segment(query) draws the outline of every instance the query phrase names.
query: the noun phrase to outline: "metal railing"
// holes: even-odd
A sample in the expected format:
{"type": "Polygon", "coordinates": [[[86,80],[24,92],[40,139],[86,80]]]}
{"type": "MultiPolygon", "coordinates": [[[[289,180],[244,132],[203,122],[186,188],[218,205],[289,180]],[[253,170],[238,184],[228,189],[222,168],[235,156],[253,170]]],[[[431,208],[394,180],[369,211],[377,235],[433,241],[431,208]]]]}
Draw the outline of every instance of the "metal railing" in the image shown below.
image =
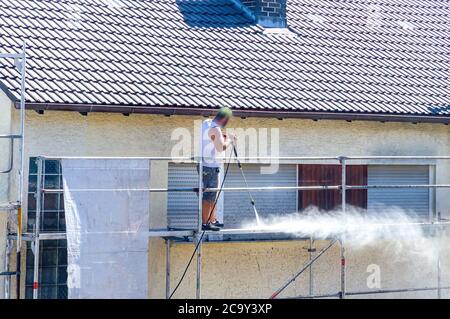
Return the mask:
{"type": "MultiPolygon", "coordinates": [[[[43,179],[45,161],[50,160],[77,159],[145,159],[151,161],[160,161],[194,163],[199,164],[199,180],[198,187],[164,188],[139,188],[130,190],[155,192],[195,192],[199,194],[198,205],[198,227],[191,230],[149,230],[149,237],[161,237],[166,239],[166,296],[170,295],[170,249],[173,238],[178,236],[192,237],[199,246],[197,253],[196,290],[196,297],[201,299],[201,279],[202,257],[201,250],[202,242],[197,242],[201,229],[202,192],[214,192],[220,190],[216,188],[203,188],[201,179],[203,163],[202,158],[184,157],[95,157],[55,157],[41,156],[36,158],[37,168],[36,213],[36,221],[33,234],[24,234],[23,239],[34,241],[34,262],[33,297],[38,299],[39,281],[39,240],[65,239],[65,233],[40,233],[40,223],[42,211],[42,195],[48,193],[62,193],[64,189],[45,189],[43,179]]],[[[275,158],[263,157],[253,158],[249,157],[239,158],[240,160],[253,161],[260,160],[265,161],[270,160],[280,162],[286,161],[299,163],[313,161],[317,162],[324,161],[334,161],[341,165],[341,183],[337,185],[295,186],[283,187],[226,187],[221,190],[227,192],[233,192],[245,190],[258,191],[313,190],[341,190],[341,208],[344,214],[346,210],[346,196],[347,190],[356,189],[387,188],[428,188],[432,189],[443,188],[450,188],[450,184],[406,185],[347,185],[346,167],[348,162],[366,160],[370,161],[383,160],[397,161],[408,160],[450,160],[450,156],[380,156],[350,157],[340,156],[338,157],[279,157],[275,158]]],[[[271,296],[276,297],[301,274],[308,269],[312,272],[313,264],[330,248],[339,241],[340,247],[340,292],[334,295],[340,298],[356,294],[355,292],[347,292],[346,285],[346,255],[344,238],[334,238],[325,249],[313,255],[311,248],[309,260],[300,270],[271,296]]],[[[226,229],[220,233],[227,234],[245,234],[275,232],[266,230],[226,229]]],[[[430,215],[430,220],[426,222],[414,223],[415,224],[435,226],[439,225],[448,226],[450,223],[435,222],[430,215]]],[[[131,191],[128,189],[91,189],[71,190],[74,191],[131,191]]],[[[442,289],[439,276],[437,291],[439,296],[442,289]]],[[[419,288],[427,291],[432,288],[419,288]]],[[[312,288],[310,297],[321,297],[312,295],[312,288]]],[[[438,267],[440,275],[440,262],[438,267]]]]}

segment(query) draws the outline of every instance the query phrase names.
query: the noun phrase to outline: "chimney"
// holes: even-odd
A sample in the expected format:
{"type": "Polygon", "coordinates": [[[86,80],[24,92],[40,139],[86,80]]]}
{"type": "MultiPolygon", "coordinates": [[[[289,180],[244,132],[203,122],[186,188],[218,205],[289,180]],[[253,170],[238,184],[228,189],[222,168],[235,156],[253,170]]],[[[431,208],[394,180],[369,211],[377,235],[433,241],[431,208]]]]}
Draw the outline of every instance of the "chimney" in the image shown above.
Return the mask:
{"type": "Polygon", "coordinates": [[[249,10],[255,19],[256,23],[266,28],[286,28],[287,26],[286,12],[287,0],[240,0],[244,7],[249,10]]]}

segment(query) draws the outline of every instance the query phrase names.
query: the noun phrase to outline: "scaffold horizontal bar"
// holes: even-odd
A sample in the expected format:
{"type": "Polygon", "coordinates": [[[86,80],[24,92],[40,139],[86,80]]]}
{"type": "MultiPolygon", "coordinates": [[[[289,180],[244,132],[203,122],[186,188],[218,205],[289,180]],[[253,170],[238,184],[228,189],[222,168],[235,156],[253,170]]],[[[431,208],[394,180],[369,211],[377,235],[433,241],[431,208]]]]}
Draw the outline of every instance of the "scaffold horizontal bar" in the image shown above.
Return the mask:
{"type": "Polygon", "coordinates": [[[17,53],[19,54],[11,53],[0,53],[0,58],[10,58],[14,59],[19,58],[24,58],[24,53],[17,53]]]}
{"type": "Polygon", "coordinates": [[[62,239],[66,239],[66,233],[42,233],[42,231],[39,235],[39,239],[42,240],[53,240],[62,239]]]}
{"type": "Polygon", "coordinates": [[[311,299],[330,298],[339,298],[341,295],[340,291],[336,293],[323,294],[307,295],[303,295],[295,297],[278,298],[281,299],[311,299]]]}
{"type": "MultiPolygon", "coordinates": [[[[223,192],[239,192],[248,190],[257,191],[289,190],[338,190],[342,187],[337,185],[335,186],[277,186],[259,187],[244,187],[216,188],[205,188],[201,191],[206,192],[217,192],[221,190],[223,192]]],[[[125,189],[104,189],[100,188],[96,189],[71,189],[70,192],[115,192],[113,191],[122,192],[140,192],[144,191],[153,192],[198,192],[198,188],[186,187],[182,187],[180,188],[148,188],[125,189]]],[[[52,193],[62,193],[65,191],[62,189],[43,189],[42,191],[49,194],[52,193]]]]}
{"type": "MultiPolygon", "coordinates": [[[[275,191],[298,190],[338,190],[342,189],[342,185],[318,185],[316,186],[289,186],[245,187],[212,188],[204,188],[202,192],[216,192],[220,191],[224,192],[261,191],[275,191]]],[[[70,192],[145,192],[143,191],[152,192],[198,192],[198,188],[186,187],[181,187],[179,188],[147,188],[125,189],[120,188],[116,189],[92,188],[93,189],[71,189],[70,192]]],[[[427,184],[409,185],[406,184],[402,185],[346,185],[346,190],[357,189],[392,189],[425,188],[450,188],[450,184],[427,184]]],[[[42,191],[47,194],[56,193],[63,193],[64,189],[43,189],[42,191]]]]}
{"type": "Polygon", "coordinates": [[[410,156],[404,155],[406,156],[345,156],[343,157],[347,160],[377,160],[381,159],[408,160],[449,160],[450,156],[413,156],[415,155],[410,156]]]}
{"type": "Polygon", "coordinates": [[[144,157],[137,156],[133,157],[105,157],[99,156],[100,157],[91,156],[93,157],[71,156],[39,156],[44,160],[55,160],[70,159],[74,159],[81,160],[79,159],[88,160],[103,160],[101,159],[110,160],[142,160],[165,161],[191,161],[196,162],[198,158],[194,157],[174,157],[166,156],[144,157]]]}
{"type": "Polygon", "coordinates": [[[7,135],[3,134],[0,134],[0,138],[5,139],[21,139],[22,137],[22,135],[12,134],[7,135]]]}
{"type": "Polygon", "coordinates": [[[174,237],[190,237],[194,235],[194,231],[192,230],[179,230],[159,229],[150,229],[149,233],[149,237],[159,237],[163,238],[174,237]]]}
{"type": "MultiPolygon", "coordinates": [[[[294,160],[305,161],[321,160],[328,161],[339,161],[343,159],[348,160],[380,160],[384,159],[401,160],[450,160],[450,156],[427,156],[413,155],[409,156],[405,155],[406,156],[253,156],[233,158],[231,160],[234,161],[254,161],[269,161],[273,160],[280,161],[296,161],[294,160]]],[[[169,156],[141,157],[138,156],[134,157],[120,157],[90,156],[86,157],[80,156],[50,156],[44,155],[40,158],[47,160],[74,159],[115,159],[130,160],[137,159],[171,161],[198,161],[198,157],[173,157],[169,156]]],[[[226,161],[230,160],[228,157],[220,157],[215,160],[226,161]]]]}
{"type": "MultiPolygon", "coordinates": [[[[205,231],[205,234],[224,235],[238,235],[261,234],[277,234],[286,233],[285,231],[274,229],[243,228],[239,229],[226,229],[226,228],[219,231],[205,231]]],[[[158,229],[150,229],[149,233],[149,237],[160,237],[164,238],[171,237],[189,237],[195,235],[195,230],[180,230],[158,229]]]]}
{"type": "Polygon", "coordinates": [[[449,290],[450,286],[444,286],[440,287],[426,287],[420,288],[422,287],[416,288],[409,288],[389,289],[382,289],[370,291],[349,292],[346,292],[346,295],[368,295],[373,294],[394,293],[409,292],[430,291],[435,291],[440,289],[443,290],[449,290]]]}
{"type": "MultiPolygon", "coordinates": [[[[432,291],[436,291],[440,289],[443,290],[449,290],[450,286],[445,286],[441,287],[426,287],[410,288],[388,289],[383,289],[364,291],[346,292],[346,296],[370,295],[375,294],[399,293],[409,292],[432,291]]],[[[291,298],[283,298],[286,299],[308,299],[331,298],[339,298],[341,293],[336,293],[324,294],[310,295],[303,295],[291,298]]]]}
{"type": "Polygon", "coordinates": [[[381,188],[385,189],[394,188],[450,188],[450,184],[429,184],[431,185],[423,184],[409,185],[403,184],[405,185],[346,185],[346,189],[374,189],[381,188]]]}
{"type": "MultiPolygon", "coordinates": [[[[62,232],[57,232],[53,233],[40,233],[39,238],[41,240],[53,240],[66,239],[66,233],[62,232]]],[[[34,237],[35,237],[33,233],[23,233],[22,236],[22,240],[25,241],[34,241],[34,237]]],[[[12,240],[16,240],[17,238],[17,234],[8,234],[8,239],[12,240]]]]}

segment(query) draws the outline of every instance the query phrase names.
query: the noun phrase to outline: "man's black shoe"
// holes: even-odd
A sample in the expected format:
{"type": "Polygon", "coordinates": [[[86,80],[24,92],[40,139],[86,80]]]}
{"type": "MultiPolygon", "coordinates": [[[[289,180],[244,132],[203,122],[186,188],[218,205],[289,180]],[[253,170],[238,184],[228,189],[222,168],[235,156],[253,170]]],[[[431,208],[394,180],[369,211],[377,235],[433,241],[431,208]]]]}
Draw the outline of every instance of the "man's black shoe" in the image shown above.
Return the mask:
{"type": "Polygon", "coordinates": [[[202,230],[207,231],[219,231],[220,229],[220,228],[210,223],[208,224],[202,224],[202,230]]]}
{"type": "Polygon", "coordinates": [[[224,227],[224,223],[220,223],[220,222],[216,220],[214,223],[211,223],[212,225],[222,228],[224,227]]]}

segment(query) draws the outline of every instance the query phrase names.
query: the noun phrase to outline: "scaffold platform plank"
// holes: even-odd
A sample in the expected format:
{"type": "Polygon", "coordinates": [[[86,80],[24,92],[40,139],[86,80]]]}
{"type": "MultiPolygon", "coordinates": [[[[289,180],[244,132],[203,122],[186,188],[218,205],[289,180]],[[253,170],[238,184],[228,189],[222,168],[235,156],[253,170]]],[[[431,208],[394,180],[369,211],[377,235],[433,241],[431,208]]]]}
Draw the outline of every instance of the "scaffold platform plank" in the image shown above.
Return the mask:
{"type": "MultiPolygon", "coordinates": [[[[241,235],[264,234],[281,234],[287,232],[280,229],[269,229],[247,228],[242,228],[226,229],[226,228],[219,231],[205,231],[205,235],[241,235]]],[[[149,237],[158,237],[162,238],[179,237],[189,237],[194,235],[196,231],[190,230],[182,230],[160,229],[150,229],[149,233],[149,237]]]]}

